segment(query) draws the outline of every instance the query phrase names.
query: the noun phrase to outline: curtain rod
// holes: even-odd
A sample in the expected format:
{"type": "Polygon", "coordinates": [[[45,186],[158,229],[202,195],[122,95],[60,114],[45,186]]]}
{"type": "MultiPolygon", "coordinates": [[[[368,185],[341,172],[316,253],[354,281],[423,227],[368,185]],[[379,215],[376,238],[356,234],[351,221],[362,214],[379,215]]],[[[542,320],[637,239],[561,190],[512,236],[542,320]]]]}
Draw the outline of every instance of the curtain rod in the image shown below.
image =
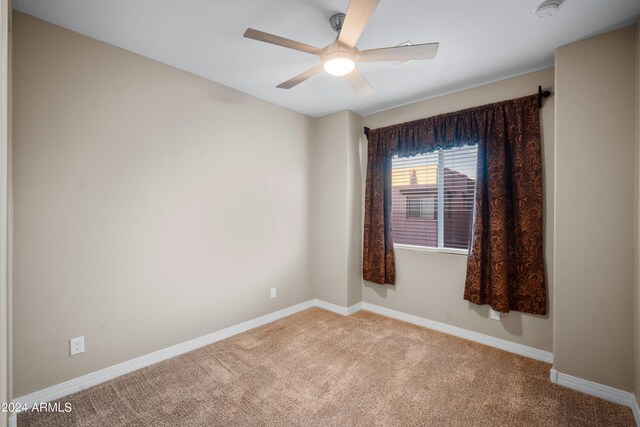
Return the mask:
{"type": "Polygon", "coordinates": [[[539,85],[538,88],[538,106],[540,110],[542,107],[542,99],[545,98],[549,97],[551,94],[551,92],[547,90],[543,90],[542,88],[543,87],[539,85]]]}
{"type": "MultiPolygon", "coordinates": [[[[538,94],[537,92],[538,99],[538,106],[540,110],[542,107],[542,102],[543,98],[547,98],[547,97],[551,96],[551,92],[548,90],[543,90],[542,86],[538,85],[538,94]]],[[[365,126],[364,129],[364,133],[367,138],[370,130],[370,128],[365,126]]]]}

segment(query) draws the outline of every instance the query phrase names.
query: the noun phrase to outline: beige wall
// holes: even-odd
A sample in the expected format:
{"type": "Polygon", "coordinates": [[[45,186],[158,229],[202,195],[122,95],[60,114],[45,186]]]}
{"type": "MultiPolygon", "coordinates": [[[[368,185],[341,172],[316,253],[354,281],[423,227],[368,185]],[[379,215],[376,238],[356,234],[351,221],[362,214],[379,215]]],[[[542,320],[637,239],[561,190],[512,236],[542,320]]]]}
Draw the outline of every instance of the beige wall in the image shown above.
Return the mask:
{"type": "Polygon", "coordinates": [[[635,183],[636,187],[635,192],[636,199],[635,208],[635,237],[636,241],[635,248],[635,337],[635,345],[634,349],[635,355],[635,388],[636,399],[640,406],[640,18],[636,23],[635,30],[636,28],[636,157],[635,172],[636,170],[635,183]]]}
{"type": "Polygon", "coordinates": [[[344,307],[359,303],[361,299],[361,196],[359,147],[362,130],[362,118],[351,111],[341,111],[316,120],[312,153],[311,201],[312,223],[311,243],[312,247],[312,272],[314,287],[314,294],[316,298],[344,307]]]}
{"type": "MultiPolygon", "coordinates": [[[[10,370],[10,298],[8,272],[9,229],[8,225],[9,187],[9,113],[9,63],[10,49],[9,33],[10,7],[7,0],[0,0],[0,402],[11,402],[11,395],[9,379],[10,370]]],[[[8,414],[3,411],[0,415],[0,427],[6,427],[8,420],[8,414]]]]}
{"type": "MultiPolygon", "coordinates": [[[[463,292],[466,269],[466,256],[402,249],[396,249],[397,286],[381,286],[365,282],[363,289],[363,301],[419,316],[548,351],[552,351],[552,319],[554,311],[550,306],[550,314],[544,317],[513,312],[503,316],[500,321],[490,320],[488,306],[476,306],[463,300],[463,292]]],[[[529,95],[536,92],[539,84],[548,89],[554,86],[553,68],[522,76],[385,111],[365,117],[364,124],[372,129],[517,97],[529,95]]],[[[542,114],[545,185],[544,189],[545,205],[545,255],[550,296],[553,294],[552,264],[553,260],[553,195],[554,97],[546,99],[542,114]]]]}
{"type": "Polygon", "coordinates": [[[14,180],[15,198],[14,393],[15,397],[311,299],[313,293],[308,274],[308,167],[313,125],[312,119],[167,66],[21,14],[14,15],[14,180]],[[86,353],[69,357],[69,337],[85,336],[86,353]],[[278,298],[269,299],[269,288],[278,288],[278,298]]]}
{"type": "Polygon", "coordinates": [[[349,124],[348,128],[349,134],[347,152],[347,165],[348,169],[347,178],[347,247],[348,269],[347,283],[348,288],[347,297],[347,307],[362,302],[362,214],[363,204],[362,193],[363,185],[361,179],[361,145],[364,138],[362,117],[355,113],[349,112],[349,124]]]}
{"type": "Polygon", "coordinates": [[[341,111],[316,120],[311,156],[311,209],[312,229],[311,233],[312,249],[312,278],[315,298],[341,306],[347,306],[347,278],[348,262],[345,237],[347,230],[347,159],[349,112],[341,111]]]}
{"type": "Polygon", "coordinates": [[[556,215],[555,281],[554,367],[560,372],[628,391],[633,390],[633,305],[634,243],[633,238],[634,192],[635,88],[635,33],[632,26],[559,48],[556,52],[556,215]]]}

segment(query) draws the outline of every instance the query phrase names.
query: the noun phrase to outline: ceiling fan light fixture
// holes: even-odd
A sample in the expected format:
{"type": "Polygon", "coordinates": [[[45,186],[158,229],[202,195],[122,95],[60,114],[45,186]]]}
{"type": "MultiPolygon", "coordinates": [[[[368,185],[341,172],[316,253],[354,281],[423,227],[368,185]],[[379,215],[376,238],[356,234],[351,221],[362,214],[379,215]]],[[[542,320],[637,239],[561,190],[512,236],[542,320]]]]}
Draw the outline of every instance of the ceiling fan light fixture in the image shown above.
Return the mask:
{"type": "Polygon", "coordinates": [[[323,57],[323,65],[325,70],[330,74],[336,76],[343,76],[348,74],[354,70],[355,66],[355,57],[352,53],[344,51],[337,51],[329,53],[323,57]]]}
{"type": "Polygon", "coordinates": [[[290,89],[320,73],[323,69],[328,73],[335,76],[345,76],[345,79],[358,95],[366,95],[372,93],[373,89],[355,66],[355,62],[377,62],[388,61],[394,64],[399,64],[414,60],[425,60],[434,58],[438,49],[439,43],[425,43],[414,45],[407,42],[400,46],[374,49],[359,50],[356,45],[380,1],[381,0],[349,0],[349,4],[346,14],[334,14],[329,20],[331,27],[339,34],[334,42],[321,48],[310,45],[251,28],[247,28],[244,34],[245,38],[251,39],[314,55],[319,57],[320,62],[311,68],[276,86],[281,89],[290,89]]]}

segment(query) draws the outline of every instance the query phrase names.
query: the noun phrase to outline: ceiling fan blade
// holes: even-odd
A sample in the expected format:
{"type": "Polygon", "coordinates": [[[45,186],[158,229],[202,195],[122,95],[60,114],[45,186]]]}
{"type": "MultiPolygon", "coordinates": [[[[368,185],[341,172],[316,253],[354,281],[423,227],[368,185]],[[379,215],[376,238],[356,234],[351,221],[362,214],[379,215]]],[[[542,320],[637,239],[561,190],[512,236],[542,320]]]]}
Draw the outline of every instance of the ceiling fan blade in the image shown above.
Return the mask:
{"type": "Polygon", "coordinates": [[[351,0],[349,4],[339,36],[338,41],[351,47],[355,46],[366,26],[371,16],[375,10],[380,0],[351,0]]]}
{"type": "Polygon", "coordinates": [[[295,50],[301,51],[312,54],[320,54],[321,49],[316,47],[268,33],[249,28],[244,32],[244,37],[284,47],[295,50]]]}
{"type": "Polygon", "coordinates": [[[431,43],[393,47],[367,50],[359,52],[358,61],[363,62],[386,61],[397,61],[402,62],[412,60],[420,60],[433,59],[438,51],[439,43],[431,43]]]}
{"type": "Polygon", "coordinates": [[[316,74],[323,70],[323,66],[324,65],[320,64],[284,82],[277,86],[277,88],[285,89],[289,89],[308,79],[312,77],[316,74]]]}
{"type": "Polygon", "coordinates": [[[356,68],[353,71],[345,76],[346,79],[358,95],[361,96],[367,95],[373,93],[373,89],[368,82],[356,68]]]}

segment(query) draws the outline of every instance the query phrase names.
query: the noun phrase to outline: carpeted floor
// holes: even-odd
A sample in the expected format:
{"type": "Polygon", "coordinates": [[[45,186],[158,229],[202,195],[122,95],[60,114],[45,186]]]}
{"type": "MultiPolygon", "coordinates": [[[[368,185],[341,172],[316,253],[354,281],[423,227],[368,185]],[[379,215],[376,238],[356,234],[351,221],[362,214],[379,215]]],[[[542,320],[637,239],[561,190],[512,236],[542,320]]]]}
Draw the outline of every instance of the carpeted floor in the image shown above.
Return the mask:
{"type": "Polygon", "coordinates": [[[72,404],[72,413],[24,413],[19,415],[19,426],[370,426],[434,426],[445,425],[468,426],[557,426],[562,425],[635,426],[631,409],[551,384],[549,380],[549,365],[461,339],[363,311],[347,317],[314,308],[183,355],[134,372],[62,399],[72,404]]]}

